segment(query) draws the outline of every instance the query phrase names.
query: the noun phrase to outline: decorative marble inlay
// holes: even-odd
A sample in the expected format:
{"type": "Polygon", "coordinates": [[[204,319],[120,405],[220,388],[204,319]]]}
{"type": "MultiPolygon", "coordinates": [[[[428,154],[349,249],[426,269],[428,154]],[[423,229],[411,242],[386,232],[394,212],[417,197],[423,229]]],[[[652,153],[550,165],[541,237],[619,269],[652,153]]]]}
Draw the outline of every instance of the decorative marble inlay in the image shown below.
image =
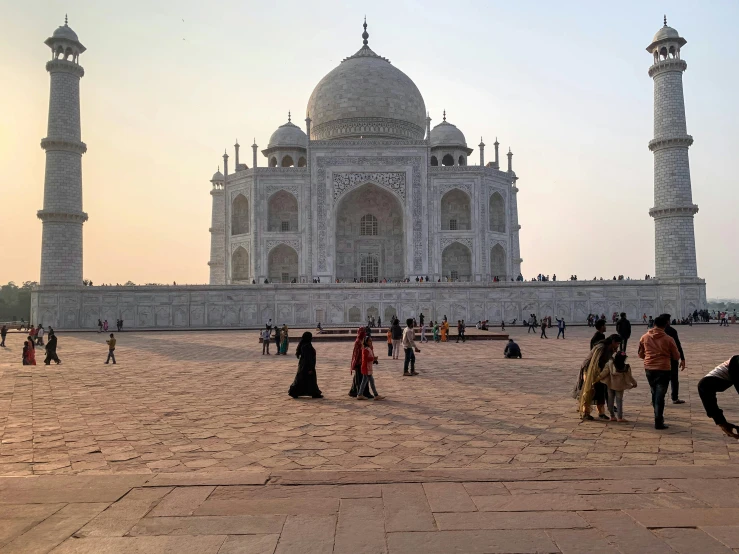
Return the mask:
{"type": "Polygon", "coordinates": [[[344,172],[335,172],[333,175],[333,199],[335,204],[339,197],[356,187],[367,183],[371,183],[387,189],[399,196],[404,204],[406,199],[406,172],[372,172],[366,173],[344,172]]]}

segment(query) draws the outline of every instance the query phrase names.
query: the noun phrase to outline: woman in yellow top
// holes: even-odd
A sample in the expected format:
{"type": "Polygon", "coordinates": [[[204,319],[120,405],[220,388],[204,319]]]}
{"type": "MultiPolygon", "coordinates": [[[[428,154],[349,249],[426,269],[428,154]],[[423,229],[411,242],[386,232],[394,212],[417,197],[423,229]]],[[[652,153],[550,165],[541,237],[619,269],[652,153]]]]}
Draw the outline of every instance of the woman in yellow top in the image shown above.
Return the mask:
{"type": "Polygon", "coordinates": [[[449,325],[448,321],[444,320],[442,324],[441,329],[441,341],[443,342],[447,342],[447,340],[449,329],[449,325]]]}

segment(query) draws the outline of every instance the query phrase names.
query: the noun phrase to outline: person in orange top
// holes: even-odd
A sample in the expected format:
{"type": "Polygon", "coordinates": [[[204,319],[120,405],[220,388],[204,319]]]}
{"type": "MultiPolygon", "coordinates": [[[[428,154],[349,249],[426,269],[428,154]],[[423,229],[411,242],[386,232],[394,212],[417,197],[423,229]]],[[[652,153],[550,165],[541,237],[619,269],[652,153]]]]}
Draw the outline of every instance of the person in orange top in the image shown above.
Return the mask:
{"type": "Polygon", "coordinates": [[[392,333],[390,329],[388,329],[387,334],[387,338],[388,356],[392,356],[393,354],[393,348],[392,333]]]}
{"type": "Polygon", "coordinates": [[[680,354],[674,340],[664,332],[670,319],[663,314],[654,319],[654,327],[641,337],[638,349],[638,356],[644,360],[645,373],[651,389],[655,420],[655,429],[665,429],[669,428],[664,423],[664,409],[666,392],[670,383],[671,369],[671,360],[680,360],[680,354]]]}

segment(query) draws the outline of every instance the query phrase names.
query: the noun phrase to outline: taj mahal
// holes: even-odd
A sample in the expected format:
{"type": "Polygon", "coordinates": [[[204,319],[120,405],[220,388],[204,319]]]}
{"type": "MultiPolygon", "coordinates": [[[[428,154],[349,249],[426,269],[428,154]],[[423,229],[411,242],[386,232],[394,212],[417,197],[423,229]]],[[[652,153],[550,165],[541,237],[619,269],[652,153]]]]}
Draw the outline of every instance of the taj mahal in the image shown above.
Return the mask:
{"type": "Polygon", "coordinates": [[[581,321],[590,313],[626,312],[632,318],[666,311],[678,316],[706,306],[705,281],[698,277],[693,222],[698,209],[692,200],[688,152],[693,140],[687,133],[682,77],[687,65],[680,53],[687,41],[665,22],[647,47],[652,63],[647,72],[654,81],[654,138],[647,144],[654,156],[654,204],[648,214],[655,219],[655,278],[641,281],[599,281],[523,282],[518,219],[519,178],[513,168],[513,153],[509,147],[501,164],[497,137],[488,161],[482,138],[475,153],[464,133],[443,115],[434,126],[421,92],[409,76],[371,48],[365,20],[361,47],[318,81],[307,103],[304,123],[289,113],[261,150],[254,139],[250,161],[241,155],[238,140],[211,180],[212,221],[210,229],[209,285],[158,287],[82,287],[83,250],[82,227],[88,217],[82,208],[81,162],[87,147],[81,140],[79,85],[84,72],[79,59],[86,49],[66,21],[46,41],[52,56],[45,66],[51,77],[48,135],[40,142],[47,155],[43,209],[37,213],[43,224],[41,281],[32,298],[32,321],[67,329],[94,327],[98,319],[123,319],[127,328],[213,328],[258,326],[269,319],[293,325],[356,324],[371,318],[412,317],[422,312],[432,319],[510,321],[534,313],[581,321]]]}

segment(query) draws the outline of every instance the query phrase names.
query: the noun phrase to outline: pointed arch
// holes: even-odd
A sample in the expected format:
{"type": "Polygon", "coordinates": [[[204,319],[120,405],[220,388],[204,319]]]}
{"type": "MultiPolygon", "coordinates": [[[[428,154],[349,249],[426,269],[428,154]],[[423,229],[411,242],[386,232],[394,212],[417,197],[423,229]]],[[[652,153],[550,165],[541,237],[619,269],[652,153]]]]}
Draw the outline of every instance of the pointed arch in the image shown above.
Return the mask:
{"type": "Polygon", "coordinates": [[[442,275],[450,281],[470,281],[472,276],[472,252],[468,247],[458,242],[453,242],[444,249],[442,253],[442,275]]]}
{"type": "Polygon", "coordinates": [[[298,161],[298,167],[306,167],[307,163],[306,162],[306,158],[301,156],[298,161]]]}
{"type": "Polygon", "coordinates": [[[469,195],[465,192],[459,189],[455,188],[444,194],[441,200],[441,226],[442,230],[471,230],[471,201],[469,195]]]}
{"type": "Polygon", "coordinates": [[[284,190],[279,190],[270,197],[268,201],[268,232],[298,232],[298,202],[295,196],[284,190]]]}
{"type": "Polygon", "coordinates": [[[281,161],[281,167],[292,167],[294,164],[293,158],[289,155],[284,155],[281,161]]]}
{"type": "Polygon", "coordinates": [[[277,158],[273,156],[273,157],[270,158],[269,163],[269,167],[277,167],[277,158]]]}
{"type": "Polygon", "coordinates": [[[270,282],[277,283],[288,283],[298,278],[298,255],[295,249],[285,244],[279,244],[270,251],[268,255],[268,274],[270,282]]]}
{"type": "Polygon", "coordinates": [[[499,192],[495,192],[490,196],[489,203],[489,219],[490,231],[503,233],[506,232],[506,213],[505,202],[502,196],[499,192]]]}
{"type": "Polygon", "coordinates": [[[336,277],[349,282],[369,277],[379,281],[385,278],[396,280],[405,278],[404,239],[404,212],[398,197],[390,191],[371,183],[367,183],[350,190],[339,199],[335,213],[335,257],[336,277]]]}
{"type": "Polygon", "coordinates": [[[232,281],[249,281],[249,255],[245,248],[239,246],[234,251],[232,255],[231,264],[232,281]]]}
{"type": "Polygon", "coordinates": [[[231,218],[231,234],[234,235],[249,233],[250,227],[249,202],[243,194],[238,194],[234,199],[232,203],[231,218]]]}
{"type": "Polygon", "coordinates": [[[502,281],[507,281],[507,262],[505,250],[501,244],[496,244],[491,248],[490,257],[490,270],[491,278],[497,278],[502,281]]]}
{"type": "Polygon", "coordinates": [[[437,166],[439,165],[438,160],[436,156],[431,156],[430,163],[431,166],[437,166]]]}
{"type": "Polygon", "coordinates": [[[454,158],[451,154],[447,154],[443,156],[442,161],[442,166],[454,166],[455,163],[454,158]]]}

